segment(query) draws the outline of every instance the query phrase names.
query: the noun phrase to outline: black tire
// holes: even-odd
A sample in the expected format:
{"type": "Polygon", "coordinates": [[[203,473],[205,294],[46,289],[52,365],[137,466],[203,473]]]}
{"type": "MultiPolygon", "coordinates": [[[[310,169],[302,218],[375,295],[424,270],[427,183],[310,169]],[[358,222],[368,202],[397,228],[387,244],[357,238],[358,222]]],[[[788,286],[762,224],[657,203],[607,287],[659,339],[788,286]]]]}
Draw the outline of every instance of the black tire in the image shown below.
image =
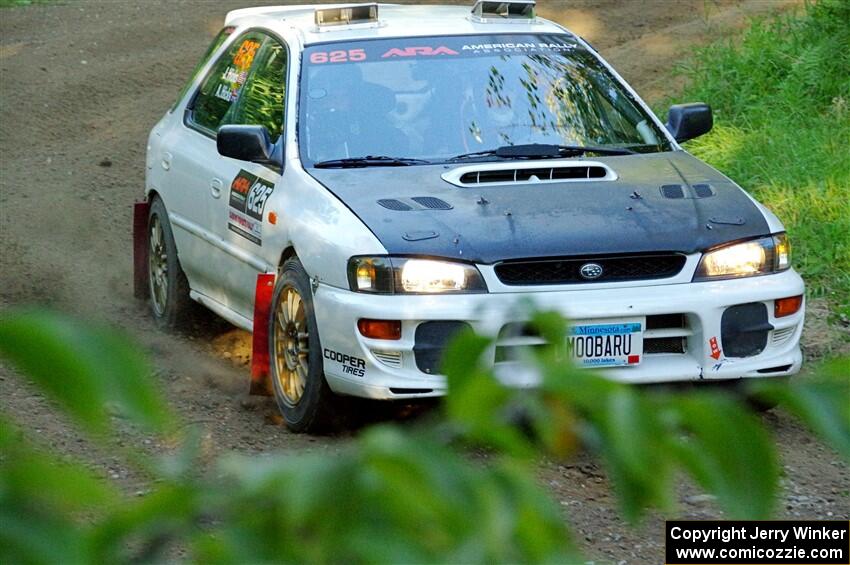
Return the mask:
{"type": "MultiPolygon", "coordinates": [[[[750,387],[753,383],[751,379],[736,379],[728,381],[722,381],[715,383],[711,383],[718,388],[725,389],[739,397],[752,411],[762,413],[770,411],[778,405],[776,401],[756,394],[751,391],[750,387]]],[[[790,381],[790,377],[784,376],[778,377],[769,377],[774,383],[781,384],[788,384],[790,381]]]]}
{"type": "Polygon", "coordinates": [[[183,329],[190,321],[193,304],[189,296],[189,284],[179,262],[177,250],[167,213],[164,204],[160,198],[154,197],[150,207],[147,232],[148,242],[148,283],[149,295],[153,317],[161,328],[172,330],[183,329]],[[162,228],[159,243],[155,239],[155,231],[158,226],[162,228]],[[157,261],[165,269],[157,269],[157,261]],[[164,282],[164,292],[160,285],[164,282]]]}
{"type": "Polygon", "coordinates": [[[322,351],[312,300],[312,291],[309,277],[298,259],[293,257],[285,262],[280,271],[273,295],[269,318],[269,348],[271,375],[276,402],[288,428],[297,433],[312,433],[326,431],[331,428],[336,418],[340,415],[341,399],[331,391],[324,377],[322,351]],[[301,301],[293,307],[294,313],[286,322],[284,310],[293,292],[301,301]],[[302,365],[300,374],[297,365],[303,358],[308,363],[305,370],[302,365]],[[303,385],[298,395],[298,382],[303,385]],[[302,351],[305,345],[307,349],[306,354],[302,351]]]}
{"type": "MultiPolygon", "coordinates": [[[[779,402],[771,398],[768,398],[751,393],[744,393],[745,398],[751,409],[757,412],[764,413],[770,411],[778,406],[779,402]]],[[[778,377],[769,377],[772,383],[779,385],[788,386],[791,381],[791,376],[780,376],[778,377]]]]}

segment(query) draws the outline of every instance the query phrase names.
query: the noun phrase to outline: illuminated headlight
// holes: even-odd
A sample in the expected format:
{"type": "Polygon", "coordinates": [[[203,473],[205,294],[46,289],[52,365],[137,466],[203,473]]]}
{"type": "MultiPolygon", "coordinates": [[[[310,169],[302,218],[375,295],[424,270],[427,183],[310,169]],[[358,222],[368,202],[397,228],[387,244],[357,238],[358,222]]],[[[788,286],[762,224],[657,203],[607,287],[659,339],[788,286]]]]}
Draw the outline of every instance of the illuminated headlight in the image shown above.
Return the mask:
{"type": "Polygon", "coordinates": [[[387,257],[354,257],[349,260],[348,276],[351,289],[360,292],[391,294],[405,293],[418,294],[453,293],[476,293],[487,292],[486,285],[477,268],[473,265],[458,262],[413,258],[387,257]]]}
{"type": "Polygon", "coordinates": [[[701,260],[694,278],[695,281],[714,279],[736,278],[767,274],[787,270],[790,266],[790,244],[785,233],[716,248],[705,253],[701,260]]]}

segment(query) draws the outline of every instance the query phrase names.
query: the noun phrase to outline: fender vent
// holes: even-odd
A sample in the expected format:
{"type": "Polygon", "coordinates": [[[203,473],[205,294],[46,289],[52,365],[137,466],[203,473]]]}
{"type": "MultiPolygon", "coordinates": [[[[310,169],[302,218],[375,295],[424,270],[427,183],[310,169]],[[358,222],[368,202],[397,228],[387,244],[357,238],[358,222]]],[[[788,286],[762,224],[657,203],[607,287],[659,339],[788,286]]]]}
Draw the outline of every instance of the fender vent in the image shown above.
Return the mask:
{"type": "Polygon", "coordinates": [[[528,184],[543,183],[616,180],[617,176],[608,166],[598,162],[589,162],[561,161],[556,164],[542,166],[532,163],[525,165],[518,165],[514,163],[504,163],[459,167],[443,174],[442,179],[456,186],[465,187],[488,185],[528,184]]]}
{"type": "Polygon", "coordinates": [[[452,205],[436,197],[424,196],[419,197],[391,199],[380,199],[376,202],[383,207],[395,211],[437,210],[449,210],[454,209],[452,205]]]}

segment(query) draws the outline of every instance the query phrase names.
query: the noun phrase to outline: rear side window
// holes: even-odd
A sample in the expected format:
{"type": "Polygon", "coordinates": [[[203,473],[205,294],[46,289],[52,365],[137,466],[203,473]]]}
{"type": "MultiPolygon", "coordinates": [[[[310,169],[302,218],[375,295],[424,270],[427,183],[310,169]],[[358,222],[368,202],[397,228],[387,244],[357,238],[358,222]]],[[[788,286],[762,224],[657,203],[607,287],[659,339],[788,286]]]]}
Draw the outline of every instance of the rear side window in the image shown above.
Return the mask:
{"type": "Polygon", "coordinates": [[[234,31],[233,27],[229,26],[221,30],[215,37],[202,58],[193,71],[189,79],[182,89],[171,109],[172,112],[182,100],[188,90],[198,77],[199,74],[213,55],[224,42],[234,31]]]}
{"type": "Polygon", "coordinates": [[[216,131],[222,124],[264,125],[274,140],[280,133],[283,119],[287,60],[287,51],[279,41],[259,31],[252,31],[240,37],[219,59],[202,85],[194,101],[191,118],[194,124],[211,131],[216,131]]]}

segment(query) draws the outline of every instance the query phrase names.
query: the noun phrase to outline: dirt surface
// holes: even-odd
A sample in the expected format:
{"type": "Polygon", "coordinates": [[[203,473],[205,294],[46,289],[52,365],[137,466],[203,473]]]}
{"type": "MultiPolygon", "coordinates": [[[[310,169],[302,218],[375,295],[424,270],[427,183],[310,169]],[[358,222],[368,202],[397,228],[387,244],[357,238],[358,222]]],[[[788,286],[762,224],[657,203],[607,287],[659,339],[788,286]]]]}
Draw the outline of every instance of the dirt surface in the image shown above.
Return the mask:
{"type": "MultiPolygon", "coordinates": [[[[160,380],[176,410],[203,430],[209,456],[225,451],[336,450],[350,435],[318,438],[290,434],[279,423],[272,400],[245,397],[248,375],[249,335],[209,316],[185,336],[165,335],[154,327],[143,304],[133,300],[131,284],[131,203],[142,195],[145,143],[148,130],[168,108],[229,9],[246,5],[238,2],[172,2],[88,1],[0,10],[0,308],[23,304],[47,305],[120,326],[150,351],[160,380]]],[[[786,0],[674,1],[567,0],[540,4],[540,13],[567,25],[590,40],[640,92],[652,100],[662,99],[676,84],[669,71],[686,55],[688,46],[734,32],[745,24],[745,16],[762,14],[794,4],[786,0]]],[[[654,516],[636,530],[619,520],[609,483],[595,458],[584,455],[567,462],[541,462],[541,478],[561,503],[589,557],[618,562],[660,562],[663,548],[663,517],[654,516]]],[[[825,518],[850,514],[850,473],[837,457],[782,413],[763,417],[779,442],[784,462],[782,517],[825,518]]],[[[1,410],[66,455],[80,457],[101,474],[133,491],[145,489],[119,458],[86,442],[37,394],[22,384],[10,369],[0,365],[1,410]]],[[[678,517],[705,518],[719,515],[711,499],[690,486],[682,485],[678,517]]],[[[137,441],[121,435],[118,443],[137,441]]],[[[148,450],[159,447],[145,440],[148,450]]]]}

